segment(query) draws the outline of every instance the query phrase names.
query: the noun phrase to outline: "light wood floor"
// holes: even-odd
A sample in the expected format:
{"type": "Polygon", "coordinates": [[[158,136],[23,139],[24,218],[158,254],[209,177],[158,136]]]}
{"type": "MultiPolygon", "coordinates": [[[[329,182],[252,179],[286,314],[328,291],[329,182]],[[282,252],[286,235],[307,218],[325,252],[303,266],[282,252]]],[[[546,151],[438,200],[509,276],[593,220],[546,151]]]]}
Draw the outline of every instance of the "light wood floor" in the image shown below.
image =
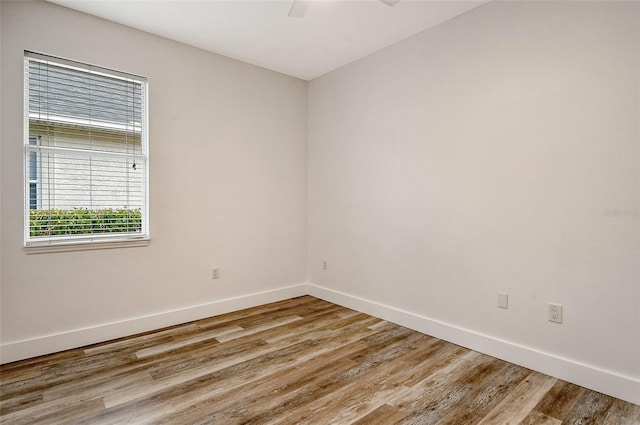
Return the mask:
{"type": "Polygon", "coordinates": [[[556,379],[330,303],[306,296],[214,317],[145,334],[5,365],[0,368],[0,423],[5,424],[319,424],[541,424],[547,425],[572,424],[624,425],[640,424],[640,407],[556,379]]]}

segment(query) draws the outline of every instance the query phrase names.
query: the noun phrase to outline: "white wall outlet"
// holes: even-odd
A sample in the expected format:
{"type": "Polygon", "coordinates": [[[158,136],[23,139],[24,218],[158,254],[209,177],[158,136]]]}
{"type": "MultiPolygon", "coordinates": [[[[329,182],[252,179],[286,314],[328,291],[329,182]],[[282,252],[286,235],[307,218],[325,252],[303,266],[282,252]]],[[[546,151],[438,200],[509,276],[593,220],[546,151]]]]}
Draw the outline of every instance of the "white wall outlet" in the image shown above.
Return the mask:
{"type": "Polygon", "coordinates": [[[561,324],[563,321],[563,306],[558,304],[550,303],[548,305],[548,319],[550,322],[559,323],[561,324]]]}
{"type": "Polygon", "coordinates": [[[322,262],[322,268],[323,270],[327,270],[328,268],[328,264],[326,259],[323,259],[322,262]]]}
{"type": "Polygon", "coordinates": [[[214,267],[213,269],[212,267],[212,279],[216,279],[220,278],[220,269],[218,267],[214,267]]]}
{"type": "Polygon", "coordinates": [[[499,308],[508,309],[508,293],[502,292],[498,292],[497,295],[497,305],[499,308]]]}

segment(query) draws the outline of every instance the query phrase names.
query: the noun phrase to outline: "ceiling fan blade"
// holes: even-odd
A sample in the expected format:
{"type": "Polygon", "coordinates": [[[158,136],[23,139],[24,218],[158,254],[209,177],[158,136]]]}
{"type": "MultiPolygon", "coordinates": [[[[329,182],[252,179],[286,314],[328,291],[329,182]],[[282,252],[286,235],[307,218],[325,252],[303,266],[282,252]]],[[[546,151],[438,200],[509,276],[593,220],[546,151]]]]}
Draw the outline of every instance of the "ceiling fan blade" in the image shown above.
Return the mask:
{"type": "Polygon", "coordinates": [[[378,0],[388,5],[389,6],[393,6],[400,2],[402,0],[378,0]]]}
{"type": "Polygon", "coordinates": [[[310,0],[293,0],[288,14],[289,17],[303,18],[310,2],[310,0]]]}

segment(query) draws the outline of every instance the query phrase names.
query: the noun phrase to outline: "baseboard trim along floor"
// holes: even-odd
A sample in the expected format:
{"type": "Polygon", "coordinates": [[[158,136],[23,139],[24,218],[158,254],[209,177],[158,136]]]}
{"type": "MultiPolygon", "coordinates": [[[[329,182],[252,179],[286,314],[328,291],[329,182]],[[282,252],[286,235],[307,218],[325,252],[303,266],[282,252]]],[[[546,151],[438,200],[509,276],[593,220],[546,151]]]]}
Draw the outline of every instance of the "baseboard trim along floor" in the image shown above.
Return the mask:
{"type": "Polygon", "coordinates": [[[305,295],[309,295],[368,314],[482,353],[630,402],[640,405],[640,380],[561,357],[532,348],[460,327],[407,311],[313,284],[300,284],[276,289],[154,314],[85,328],[8,343],[0,346],[0,363],[6,363],[97,343],[201,319],[234,311],[305,295]]]}
{"type": "Polygon", "coordinates": [[[309,288],[309,295],[371,315],[485,354],[597,391],[640,405],[640,380],[581,363],[528,347],[446,323],[413,313],[331,289],[311,284],[309,288]]]}
{"type": "Polygon", "coordinates": [[[361,312],[307,295],[236,311],[141,334],[0,366],[1,423],[16,425],[152,423],[178,425],[210,424],[223,425],[258,424],[303,425],[397,425],[408,424],[469,425],[509,424],[532,425],[588,424],[615,425],[640,423],[640,406],[492,357],[361,312]]]}
{"type": "Polygon", "coordinates": [[[1,364],[53,353],[141,333],[235,311],[304,295],[308,293],[308,284],[299,284],[273,290],[249,294],[241,296],[153,314],[110,323],[101,324],[93,326],[7,343],[0,346],[0,360],[1,364]]]}

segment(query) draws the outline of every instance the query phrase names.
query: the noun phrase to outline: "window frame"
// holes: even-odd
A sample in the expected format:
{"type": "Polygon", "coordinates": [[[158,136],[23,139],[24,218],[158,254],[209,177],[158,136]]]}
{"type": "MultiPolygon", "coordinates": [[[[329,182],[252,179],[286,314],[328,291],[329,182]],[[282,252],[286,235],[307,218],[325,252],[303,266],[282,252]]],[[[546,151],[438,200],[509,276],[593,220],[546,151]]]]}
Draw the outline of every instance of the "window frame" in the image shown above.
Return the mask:
{"type": "MultiPolygon", "coordinates": [[[[29,151],[26,159],[29,163],[28,188],[28,201],[30,210],[38,209],[41,205],[41,191],[40,168],[39,164],[40,160],[40,154],[36,151],[29,151]],[[35,190],[35,200],[34,197],[34,188],[35,190]]],[[[28,135],[29,146],[35,146],[39,145],[38,137],[28,135]]]]}
{"type": "MultiPolygon", "coordinates": [[[[149,114],[148,79],[142,76],[63,58],[24,50],[24,110],[23,153],[24,231],[24,248],[28,254],[39,253],[144,246],[148,245],[150,240],[149,221],[149,149],[148,128],[149,114]],[[39,149],[34,151],[34,145],[40,147],[41,143],[30,134],[29,77],[29,64],[32,60],[70,68],[84,72],[132,81],[141,86],[141,118],[140,133],[141,153],[144,163],[143,186],[144,198],[141,208],[141,231],[134,233],[101,233],[73,235],[63,235],[44,238],[31,238],[30,233],[30,212],[33,206],[31,196],[34,182],[38,196],[36,208],[41,208],[41,162],[42,154],[39,149]],[[31,178],[35,176],[31,171],[34,152],[36,152],[36,181],[31,178]]],[[[88,128],[94,128],[90,122],[88,128]]]]}

